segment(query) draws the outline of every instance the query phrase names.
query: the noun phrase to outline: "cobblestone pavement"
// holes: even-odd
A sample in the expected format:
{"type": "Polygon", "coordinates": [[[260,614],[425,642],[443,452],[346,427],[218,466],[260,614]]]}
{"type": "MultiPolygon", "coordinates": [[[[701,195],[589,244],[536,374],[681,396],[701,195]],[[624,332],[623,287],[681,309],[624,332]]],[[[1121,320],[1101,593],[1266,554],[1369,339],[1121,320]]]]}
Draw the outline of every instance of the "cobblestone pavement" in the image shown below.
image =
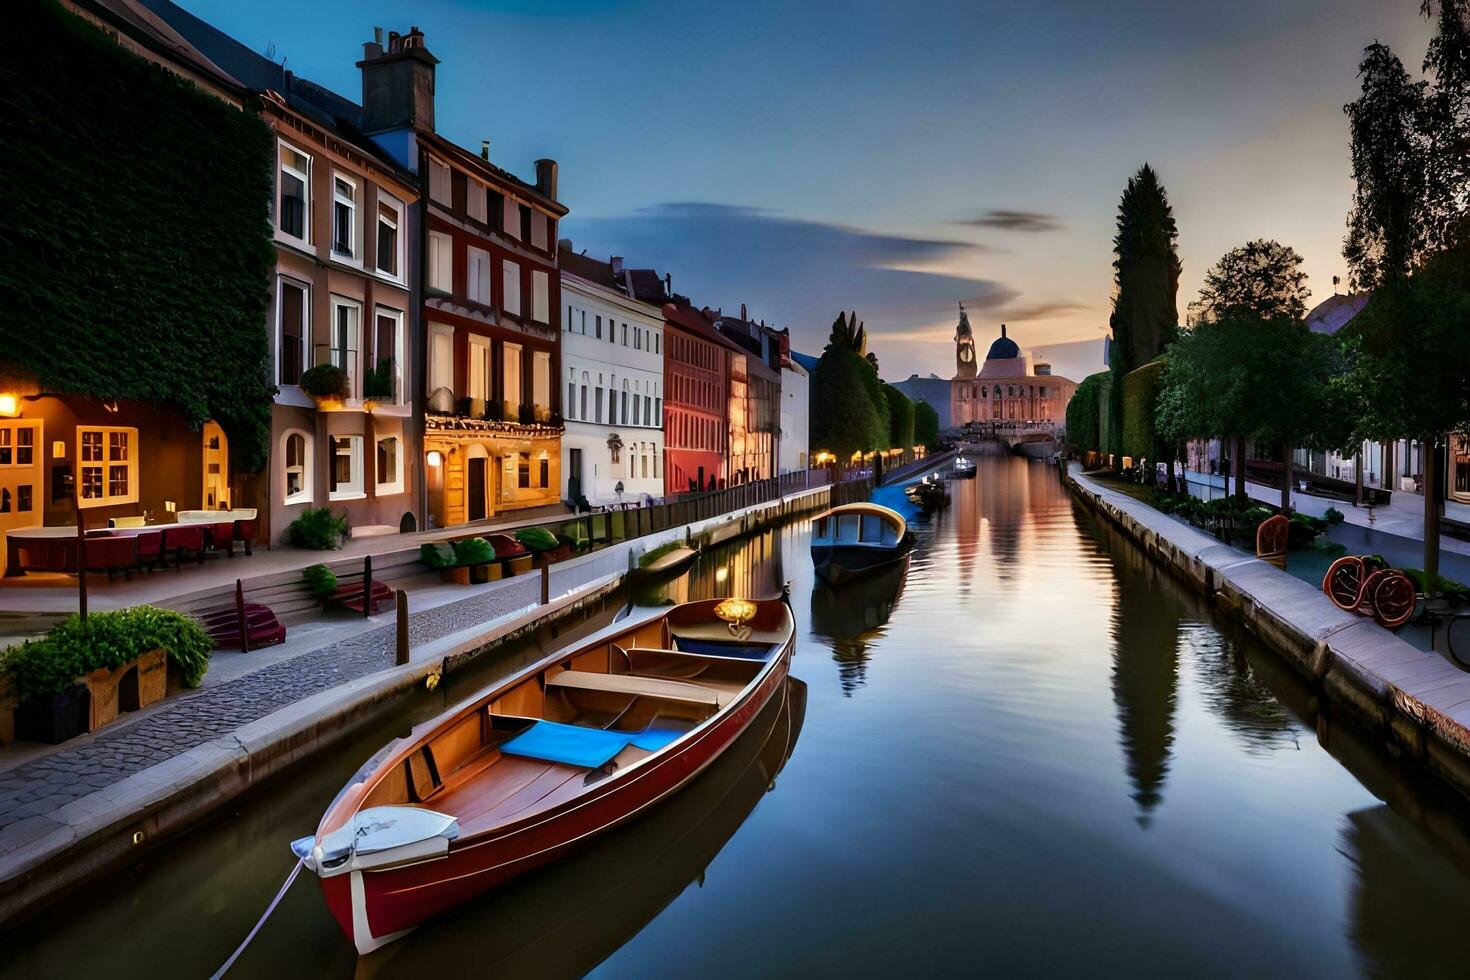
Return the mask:
{"type": "MultiPolygon", "coordinates": [[[[394,665],[396,626],[390,623],[270,666],[180,700],[178,704],[112,732],[105,731],[89,743],[51,755],[0,774],[0,831],[28,817],[42,815],[260,718],[307,696],[394,665]]],[[[539,578],[527,575],[524,581],[410,615],[410,643],[416,647],[504,615],[539,601],[539,578]]]]}

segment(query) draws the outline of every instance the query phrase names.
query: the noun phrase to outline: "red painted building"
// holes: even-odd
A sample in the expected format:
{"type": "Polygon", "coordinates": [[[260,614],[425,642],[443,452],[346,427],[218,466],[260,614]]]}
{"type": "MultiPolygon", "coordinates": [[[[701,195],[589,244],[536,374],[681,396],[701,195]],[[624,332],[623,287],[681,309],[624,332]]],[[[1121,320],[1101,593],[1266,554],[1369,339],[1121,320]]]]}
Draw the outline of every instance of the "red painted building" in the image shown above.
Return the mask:
{"type": "Polygon", "coordinates": [[[712,312],[670,302],[664,305],[665,328],[664,373],[665,487],[667,495],[725,486],[728,475],[726,471],[729,442],[729,389],[732,358],[744,353],[714,328],[712,312]]]}

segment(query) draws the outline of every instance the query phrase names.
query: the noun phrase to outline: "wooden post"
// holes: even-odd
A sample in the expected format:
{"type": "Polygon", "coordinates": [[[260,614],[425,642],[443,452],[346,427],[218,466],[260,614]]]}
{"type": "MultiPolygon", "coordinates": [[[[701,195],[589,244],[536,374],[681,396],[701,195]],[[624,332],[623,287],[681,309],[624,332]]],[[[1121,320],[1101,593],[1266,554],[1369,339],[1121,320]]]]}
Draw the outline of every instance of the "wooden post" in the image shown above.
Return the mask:
{"type": "Polygon", "coordinates": [[[399,665],[410,663],[408,598],[406,590],[399,589],[395,591],[396,651],[395,663],[399,665]]]}
{"type": "Polygon", "coordinates": [[[1290,511],[1290,496],[1293,472],[1292,451],[1290,444],[1284,442],[1281,447],[1283,481],[1281,499],[1281,511],[1284,515],[1290,511]]]}
{"type": "Polygon", "coordinates": [[[88,602],[86,572],[86,547],[85,530],[79,498],[79,473],[72,476],[72,499],[77,531],[78,612],[80,620],[85,624],[88,614],[88,602]]]}
{"type": "Polygon", "coordinates": [[[364,556],[363,579],[363,614],[365,618],[369,617],[373,611],[371,602],[372,592],[372,565],[371,554],[364,556]]]}
{"type": "Polygon", "coordinates": [[[1438,498],[1438,485],[1441,479],[1439,465],[1437,441],[1435,434],[1427,434],[1421,438],[1422,484],[1424,503],[1424,545],[1423,569],[1430,577],[1438,575],[1440,552],[1440,506],[1438,498]]]}
{"type": "Polygon", "coordinates": [[[1355,470],[1355,505],[1359,507],[1363,506],[1364,500],[1364,479],[1363,468],[1365,461],[1360,445],[1359,451],[1355,456],[1354,460],[1355,470]]]}
{"type": "Polygon", "coordinates": [[[235,595],[235,604],[237,619],[238,636],[241,652],[248,652],[249,648],[242,580],[237,577],[235,595]]]}
{"type": "Polygon", "coordinates": [[[540,586],[540,601],[542,605],[548,604],[550,596],[550,569],[549,565],[543,565],[541,569],[540,586]]]}

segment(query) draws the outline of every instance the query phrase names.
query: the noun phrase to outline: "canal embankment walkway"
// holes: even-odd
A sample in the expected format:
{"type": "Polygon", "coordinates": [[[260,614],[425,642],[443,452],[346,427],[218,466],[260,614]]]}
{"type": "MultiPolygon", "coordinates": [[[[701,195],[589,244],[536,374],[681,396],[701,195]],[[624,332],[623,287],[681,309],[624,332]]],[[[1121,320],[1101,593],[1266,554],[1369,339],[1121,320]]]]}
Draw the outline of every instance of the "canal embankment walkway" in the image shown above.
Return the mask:
{"type": "MultiPolygon", "coordinates": [[[[639,553],[693,532],[710,544],[729,540],[828,505],[835,493],[868,492],[872,480],[803,489],[730,512],[620,542],[550,567],[548,601],[542,604],[540,575],[524,575],[480,586],[436,588],[414,593],[409,619],[410,662],[396,664],[396,625],[392,612],[364,618],[339,618],[295,628],[287,645],[244,654],[220,653],[199,690],[177,694],[92,734],[55,747],[32,746],[0,755],[0,922],[36,908],[82,882],[123,865],[264,781],[336,744],[398,708],[404,695],[504,648],[505,642],[597,607],[618,587],[639,553]]],[[[533,650],[494,666],[503,676],[523,666],[533,650]]],[[[920,473],[949,462],[946,453],[903,472],[920,473]]]]}
{"type": "Polygon", "coordinates": [[[1087,475],[1077,463],[1071,463],[1064,476],[1076,496],[1142,548],[1154,561],[1166,566],[1265,641],[1302,674],[1321,687],[1329,699],[1466,796],[1470,796],[1470,676],[1437,654],[1418,649],[1374,622],[1338,609],[1319,589],[1087,475]]]}

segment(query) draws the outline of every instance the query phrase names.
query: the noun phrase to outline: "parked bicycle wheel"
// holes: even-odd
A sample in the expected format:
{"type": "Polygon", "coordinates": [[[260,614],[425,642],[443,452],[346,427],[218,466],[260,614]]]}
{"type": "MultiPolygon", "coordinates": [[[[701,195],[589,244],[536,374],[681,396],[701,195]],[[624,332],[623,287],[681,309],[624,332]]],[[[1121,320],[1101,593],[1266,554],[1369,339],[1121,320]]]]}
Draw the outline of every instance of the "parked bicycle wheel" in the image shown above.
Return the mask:
{"type": "Polygon", "coordinates": [[[1447,638],[1448,650],[1452,659],[1461,666],[1470,667],[1470,612],[1466,612],[1459,615],[1451,617],[1447,625],[1447,638]]]}
{"type": "Polygon", "coordinates": [[[1355,611],[1358,605],[1365,572],[1363,559],[1356,556],[1344,556],[1333,562],[1323,579],[1323,591],[1335,605],[1346,611],[1355,611]]]}
{"type": "Polygon", "coordinates": [[[1397,569],[1374,574],[1375,582],[1372,587],[1372,597],[1373,615],[1381,625],[1389,629],[1396,629],[1404,624],[1413,614],[1417,601],[1416,589],[1412,580],[1397,569]]]}

